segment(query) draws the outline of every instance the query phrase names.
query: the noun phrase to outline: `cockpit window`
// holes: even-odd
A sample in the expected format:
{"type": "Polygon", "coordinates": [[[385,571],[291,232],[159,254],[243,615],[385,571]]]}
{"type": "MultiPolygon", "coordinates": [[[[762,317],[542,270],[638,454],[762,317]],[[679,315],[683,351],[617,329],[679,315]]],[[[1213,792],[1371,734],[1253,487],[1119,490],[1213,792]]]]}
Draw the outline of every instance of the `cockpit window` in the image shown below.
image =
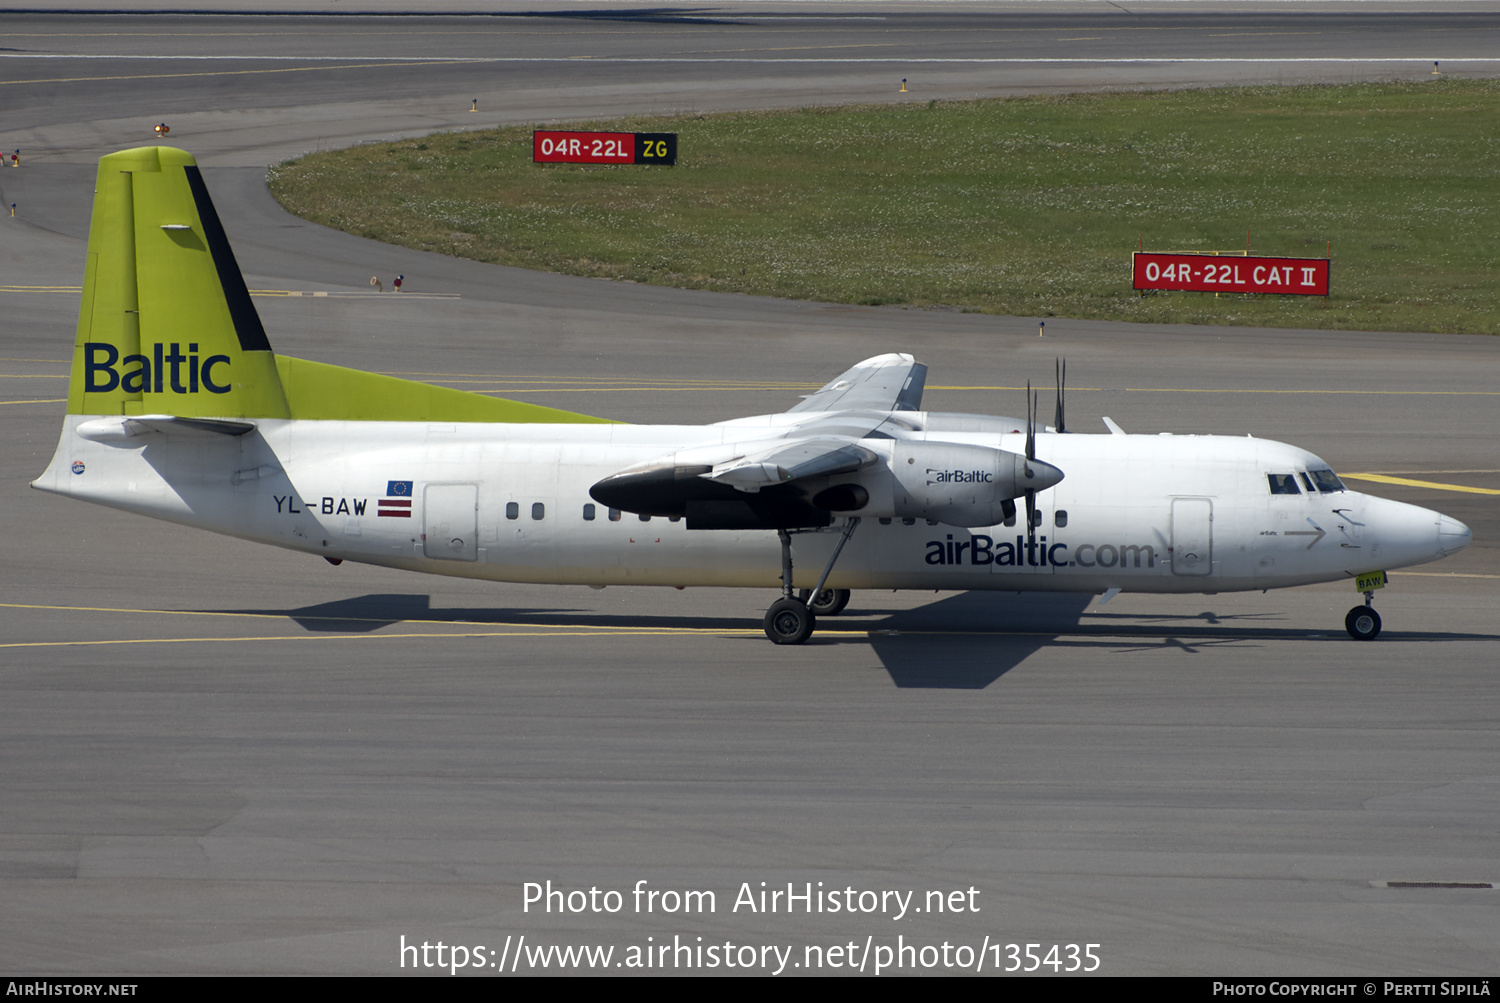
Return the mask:
{"type": "Polygon", "coordinates": [[[1305,486],[1308,493],[1316,493],[1316,488],[1306,472],[1300,472],[1300,476],[1302,481],[1305,486]]]}
{"type": "Polygon", "coordinates": [[[1327,493],[1344,491],[1345,487],[1331,469],[1324,468],[1322,469],[1310,469],[1308,473],[1316,484],[1319,493],[1327,493]]]}
{"type": "Polygon", "coordinates": [[[1268,475],[1270,491],[1273,495],[1299,495],[1301,492],[1297,485],[1295,476],[1291,474],[1282,474],[1272,473],[1268,475]]]}

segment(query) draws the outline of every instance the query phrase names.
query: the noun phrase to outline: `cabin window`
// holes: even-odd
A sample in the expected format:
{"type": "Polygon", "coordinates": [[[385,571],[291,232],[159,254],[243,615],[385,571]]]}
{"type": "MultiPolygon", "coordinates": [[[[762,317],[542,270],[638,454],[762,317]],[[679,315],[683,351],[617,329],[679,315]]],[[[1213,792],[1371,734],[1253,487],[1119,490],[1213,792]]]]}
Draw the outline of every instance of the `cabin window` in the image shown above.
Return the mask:
{"type": "Polygon", "coordinates": [[[1331,469],[1325,468],[1309,470],[1309,473],[1317,488],[1320,493],[1328,493],[1344,491],[1345,487],[1331,469]]]}
{"type": "Polygon", "coordinates": [[[928,526],[935,526],[939,525],[938,520],[931,519],[927,519],[926,522],[928,526]]]}
{"type": "Polygon", "coordinates": [[[1270,493],[1274,495],[1300,495],[1300,491],[1297,485],[1295,476],[1291,474],[1279,474],[1273,473],[1268,475],[1270,493]]]}
{"type": "Polygon", "coordinates": [[[910,526],[915,525],[916,521],[914,517],[902,517],[902,524],[906,526],[910,526]]]}
{"type": "Polygon", "coordinates": [[[882,525],[890,525],[893,521],[891,517],[880,517],[878,522],[882,525]]]}
{"type": "Polygon", "coordinates": [[[531,508],[531,518],[536,521],[540,521],[544,519],[545,515],[545,508],[544,504],[540,502],[535,502],[531,508]]]}
{"type": "Polygon", "coordinates": [[[672,515],[668,517],[670,523],[675,523],[680,522],[681,516],[672,515]]]}
{"type": "Polygon", "coordinates": [[[509,502],[506,506],[505,512],[507,520],[515,520],[519,518],[519,506],[517,502],[509,502]]]}
{"type": "Polygon", "coordinates": [[[1068,522],[1068,514],[1066,510],[1057,510],[1054,516],[1055,526],[1059,528],[1063,528],[1067,526],[1068,522]]]}
{"type": "Polygon", "coordinates": [[[583,507],[583,519],[586,521],[594,521],[596,517],[596,507],[592,504],[585,504],[583,507]]]}
{"type": "Polygon", "coordinates": [[[652,517],[648,514],[641,513],[638,517],[641,522],[649,522],[652,517]]]}
{"type": "Polygon", "coordinates": [[[608,521],[617,522],[621,520],[621,511],[616,508],[610,508],[608,511],[608,521]]]}

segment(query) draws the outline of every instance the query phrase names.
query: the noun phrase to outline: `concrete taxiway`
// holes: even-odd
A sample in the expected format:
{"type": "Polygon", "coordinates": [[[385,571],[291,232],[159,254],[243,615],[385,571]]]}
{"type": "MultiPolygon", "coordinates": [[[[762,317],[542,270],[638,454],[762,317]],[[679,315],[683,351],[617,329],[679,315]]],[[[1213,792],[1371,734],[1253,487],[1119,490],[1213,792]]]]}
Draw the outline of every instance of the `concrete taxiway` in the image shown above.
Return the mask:
{"type": "Polygon", "coordinates": [[[1178,5],[1149,17],[1055,5],[798,5],[724,7],[535,6],[536,18],[314,18],[260,17],[8,15],[0,32],[0,148],[22,148],[22,167],[1,169],[0,242],[0,503],[9,518],[0,583],[0,971],[29,974],[438,972],[401,944],[463,945],[471,974],[540,965],[527,948],[597,944],[627,973],[631,948],[687,945],[664,963],[685,971],[728,945],[791,949],[783,972],[835,971],[828,948],[915,946],[904,972],[954,972],[939,956],[1004,971],[1013,945],[1092,951],[1102,973],[1488,975],[1496,968],[1494,835],[1500,812],[1494,661],[1500,610],[1499,346],[1493,338],[1110,324],[1014,318],[761,300],[521,272],[390,248],[287,217],[264,191],[265,165],[312,147],[500,121],[551,121],[605,114],[896,99],[895,80],[921,80],[909,99],[1105,86],[1423,75],[1417,59],[1475,59],[1463,72],[1494,73],[1496,6],[1178,5]],[[422,378],[632,421],[706,421],[782,409],[851,362],[882,351],[911,350],[931,366],[929,407],[1014,413],[1027,377],[1046,386],[1056,355],[1070,360],[1069,427],[1091,432],[1107,414],[1132,431],[1252,433],[1313,448],[1360,488],[1439,509],[1470,524],[1476,543],[1454,559],[1392,575],[1380,640],[1356,644],[1341,629],[1352,588],[1188,597],[863,594],[802,649],[773,648],[758,626],[769,595],[751,591],[536,588],[449,581],[324,562],[84,506],[28,490],[56,443],[97,156],[146,141],[159,120],[197,155],[274,345],[287,354],[422,378]],[[914,893],[908,913],[737,907],[763,890],[914,893]],[[528,882],[623,893],[619,912],[526,907],[528,882]],[[716,893],[693,909],[637,908],[637,883],[649,890],[716,893]],[[373,294],[367,279],[401,272],[408,292],[373,294]],[[1054,64],[983,62],[1038,51],[1054,64]]]}

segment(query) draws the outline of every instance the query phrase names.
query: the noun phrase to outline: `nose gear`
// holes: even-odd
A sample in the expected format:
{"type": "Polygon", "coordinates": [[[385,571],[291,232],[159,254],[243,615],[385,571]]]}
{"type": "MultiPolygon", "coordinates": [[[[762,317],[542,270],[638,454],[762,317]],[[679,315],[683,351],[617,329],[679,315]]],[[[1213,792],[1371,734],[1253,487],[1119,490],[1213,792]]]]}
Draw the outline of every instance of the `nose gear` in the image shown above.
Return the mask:
{"type": "Polygon", "coordinates": [[[1380,634],[1382,624],[1380,616],[1373,607],[1373,591],[1365,591],[1365,605],[1352,608],[1346,616],[1345,627],[1351,637],[1357,640],[1373,640],[1380,634]]]}

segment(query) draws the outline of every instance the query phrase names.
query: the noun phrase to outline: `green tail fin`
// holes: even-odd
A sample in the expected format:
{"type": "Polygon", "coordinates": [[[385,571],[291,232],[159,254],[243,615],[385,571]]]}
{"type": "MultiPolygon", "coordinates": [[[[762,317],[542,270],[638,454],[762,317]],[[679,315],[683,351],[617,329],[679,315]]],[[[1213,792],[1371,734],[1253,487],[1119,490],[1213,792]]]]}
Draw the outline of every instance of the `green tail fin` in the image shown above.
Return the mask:
{"type": "Polygon", "coordinates": [[[144,147],[107,155],[100,160],[67,410],[80,414],[166,414],[196,417],[290,417],[272,352],[194,159],[184,151],[165,147],[144,147]]]}
{"type": "Polygon", "coordinates": [[[274,355],[193,156],[169,147],[143,147],[107,155],[100,160],[68,399],[70,414],[155,414],[208,418],[301,418],[331,420],[560,423],[606,421],[590,416],[274,355]]]}

